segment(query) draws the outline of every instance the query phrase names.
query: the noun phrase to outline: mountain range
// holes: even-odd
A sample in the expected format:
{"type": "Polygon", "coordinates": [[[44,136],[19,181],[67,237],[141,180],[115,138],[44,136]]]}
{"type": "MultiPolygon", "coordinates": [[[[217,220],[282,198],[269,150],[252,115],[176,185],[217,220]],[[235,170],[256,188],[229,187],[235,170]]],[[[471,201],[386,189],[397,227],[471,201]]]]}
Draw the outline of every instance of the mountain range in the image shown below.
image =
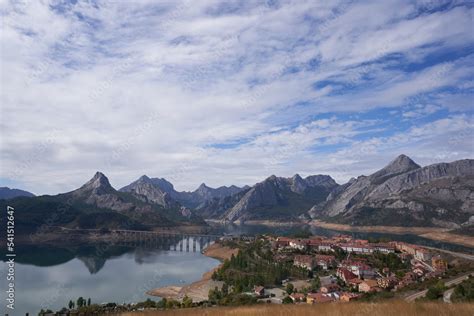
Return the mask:
{"type": "Polygon", "coordinates": [[[175,190],[173,184],[162,178],[150,178],[144,175],[130,184],[120,189],[121,192],[128,192],[133,194],[146,196],[150,200],[164,207],[170,207],[179,204],[189,208],[196,208],[210,200],[217,198],[224,198],[230,196],[248,188],[248,187],[239,188],[239,187],[233,185],[229,187],[223,186],[214,189],[203,183],[193,192],[179,192],[175,190]]]}
{"type": "Polygon", "coordinates": [[[177,204],[166,208],[142,195],[128,193],[115,190],[110,184],[108,178],[98,171],[89,181],[79,188],[70,192],[51,196],[47,195],[32,197],[19,197],[8,200],[0,200],[0,204],[5,208],[8,204],[16,209],[15,216],[17,231],[30,231],[38,229],[41,225],[88,229],[105,228],[140,229],[152,229],[156,227],[165,227],[194,224],[205,225],[203,219],[192,211],[177,204]]]}
{"type": "Polygon", "coordinates": [[[27,197],[31,197],[35,196],[34,194],[23,190],[6,187],[0,187],[0,199],[10,199],[23,196],[27,197]]]}
{"type": "Polygon", "coordinates": [[[242,222],[256,220],[292,221],[318,219],[330,222],[355,225],[432,226],[455,228],[470,227],[474,225],[474,159],[467,159],[446,163],[440,163],[422,167],[405,155],[400,155],[381,170],[367,176],[359,176],[341,185],[328,175],[311,175],[304,178],[297,174],[288,178],[273,175],[252,186],[239,187],[235,186],[212,188],[202,184],[193,192],[175,190],[173,184],[162,178],[151,178],[145,175],[119,190],[115,190],[104,175],[99,172],[89,181],[77,190],[55,196],[19,197],[7,201],[22,210],[24,224],[37,226],[45,216],[53,210],[66,207],[68,211],[57,220],[63,225],[74,227],[134,227],[150,229],[156,226],[170,226],[206,223],[202,219],[211,219],[226,222],[242,222]]]}
{"type": "Polygon", "coordinates": [[[457,228],[474,225],[474,160],[470,159],[461,160],[449,163],[438,163],[424,167],[420,166],[404,155],[400,155],[386,167],[368,176],[360,176],[339,187],[330,194],[324,202],[315,205],[309,212],[311,218],[320,218],[335,222],[356,225],[422,226],[437,226],[451,228],[457,228]]]}

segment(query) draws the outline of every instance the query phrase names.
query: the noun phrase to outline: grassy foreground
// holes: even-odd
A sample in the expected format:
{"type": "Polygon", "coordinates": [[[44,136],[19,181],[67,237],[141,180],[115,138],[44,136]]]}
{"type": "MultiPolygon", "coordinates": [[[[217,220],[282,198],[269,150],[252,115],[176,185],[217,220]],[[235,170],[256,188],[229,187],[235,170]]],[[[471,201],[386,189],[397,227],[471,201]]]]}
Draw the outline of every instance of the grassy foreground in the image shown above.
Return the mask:
{"type": "Polygon", "coordinates": [[[161,311],[132,312],[123,314],[123,316],[166,316],[170,315],[187,316],[195,315],[216,316],[226,315],[233,316],[284,316],[288,315],[297,316],[322,315],[336,316],[349,315],[353,316],[360,315],[379,315],[388,316],[411,315],[415,316],[422,315],[444,315],[469,316],[474,315],[474,304],[465,303],[461,304],[425,303],[388,302],[386,303],[332,303],[314,306],[306,305],[259,305],[236,307],[193,308],[161,311]]]}

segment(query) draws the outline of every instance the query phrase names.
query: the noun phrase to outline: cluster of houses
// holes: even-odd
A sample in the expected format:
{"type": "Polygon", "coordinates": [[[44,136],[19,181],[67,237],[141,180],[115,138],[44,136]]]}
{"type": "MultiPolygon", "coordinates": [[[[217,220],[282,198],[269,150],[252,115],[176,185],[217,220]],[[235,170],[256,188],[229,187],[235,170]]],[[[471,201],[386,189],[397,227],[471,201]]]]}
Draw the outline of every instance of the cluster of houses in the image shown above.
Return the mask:
{"type": "Polygon", "coordinates": [[[357,293],[334,291],[325,293],[321,291],[321,292],[312,293],[308,293],[306,296],[302,293],[294,293],[289,296],[295,303],[301,302],[305,302],[308,304],[315,304],[333,302],[337,301],[346,302],[352,301],[357,299],[361,296],[357,293]]]}
{"type": "Polygon", "coordinates": [[[319,237],[314,237],[306,239],[297,239],[285,237],[279,237],[274,240],[274,247],[279,248],[290,248],[300,250],[328,251],[332,251],[337,247],[349,253],[371,254],[376,251],[384,253],[389,253],[394,252],[396,248],[394,243],[371,243],[367,240],[357,239],[352,239],[351,236],[342,235],[331,238],[319,237]]]}
{"type": "MultiPolygon", "coordinates": [[[[396,290],[415,282],[439,275],[447,269],[447,262],[441,257],[422,247],[401,242],[371,243],[367,240],[354,239],[350,236],[341,235],[332,238],[318,237],[303,239],[280,237],[271,239],[272,245],[276,251],[275,260],[281,260],[292,261],[295,266],[309,270],[317,269],[335,271],[335,276],[341,281],[323,285],[317,293],[294,293],[289,296],[295,302],[305,302],[310,304],[337,301],[350,301],[358,299],[362,294],[387,290],[396,290]],[[396,253],[400,259],[406,262],[410,262],[410,270],[402,276],[396,276],[394,272],[385,267],[380,271],[371,266],[363,256],[351,256],[351,254],[362,254],[369,255],[375,252],[387,253],[396,253]],[[337,248],[344,250],[348,254],[344,260],[337,260],[334,253],[337,248]]],[[[265,291],[260,286],[260,291],[265,291]]]]}

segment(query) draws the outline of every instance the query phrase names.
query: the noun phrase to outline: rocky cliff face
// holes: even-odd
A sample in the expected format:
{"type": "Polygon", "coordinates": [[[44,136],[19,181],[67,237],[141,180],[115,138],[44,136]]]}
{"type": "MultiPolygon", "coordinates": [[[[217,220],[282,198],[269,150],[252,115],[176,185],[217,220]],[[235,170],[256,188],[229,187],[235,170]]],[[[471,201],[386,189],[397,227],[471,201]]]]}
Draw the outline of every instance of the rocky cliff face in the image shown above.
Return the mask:
{"type": "Polygon", "coordinates": [[[272,176],[250,188],[235,204],[225,212],[222,219],[230,221],[243,221],[253,219],[294,219],[306,212],[312,204],[324,200],[331,191],[339,185],[330,177],[325,175],[310,176],[304,179],[297,174],[291,178],[285,178],[272,176]]]}
{"type": "Polygon", "coordinates": [[[229,187],[223,186],[216,188],[209,187],[203,183],[194,191],[190,192],[183,191],[181,192],[175,190],[173,184],[162,178],[149,178],[143,175],[140,179],[120,189],[120,191],[127,192],[132,192],[136,194],[141,195],[156,203],[164,206],[169,204],[178,203],[189,208],[196,208],[214,199],[221,199],[237,193],[244,189],[233,185],[229,187]]]}
{"type": "Polygon", "coordinates": [[[83,205],[90,206],[91,213],[99,209],[106,211],[114,211],[124,216],[128,217],[131,221],[145,223],[159,226],[170,225],[173,223],[163,214],[163,212],[152,204],[148,203],[128,193],[116,191],[110,184],[108,179],[104,174],[97,172],[91,180],[78,189],[71,192],[60,195],[72,203],[78,205],[83,205]]]}
{"type": "Polygon", "coordinates": [[[162,180],[167,181],[163,179],[154,179],[154,181],[145,175],[134,182],[120,189],[121,192],[128,192],[134,194],[136,197],[146,201],[160,205],[166,208],[179,208],[180,204],[171,197],[171,191],[174,190],[172,185],[168,182],[159,181],[162,180]],[[162,189],[163,186],[166,189],[162,189]]]}
{"type": "Polygon", "coordinates": [[[197,200],[201,199],[202,202],[216,198],[218,199],[233,195],[241,191],[243,189],[232,184],[230,187],[224,186],[219,187],[215,189],[213,188],[208,187],[205,183],[202,183],[198,188],[198,189],[193,192],[196,197],[197,200]]]}
{"type": "Polygon", "coordinates": [[[474,160],[467,159],[448,163],[441,163],[428,166],[422,168],[406,156],[401,155],[384,168],[367,177],[362,176],[339,188],[331,193],[325,202],[315,205],[308,213],[314,218],[322,218],[327,220],[356,225],[382,225],[459,227],[464,224],[469,226],[469,221],[474,214],[474,160]]]}
{"type": "Polygon", "coordinates": [[[241,198],[245,195],[249,188],[243,190],[236,193],[232,195],[219,198],[215,198],[206,201],[202,203],[196,208],[196,212],[206,219],[217,219],[221,218],[226,211],[230,209],[239,202],[241,198]]]}

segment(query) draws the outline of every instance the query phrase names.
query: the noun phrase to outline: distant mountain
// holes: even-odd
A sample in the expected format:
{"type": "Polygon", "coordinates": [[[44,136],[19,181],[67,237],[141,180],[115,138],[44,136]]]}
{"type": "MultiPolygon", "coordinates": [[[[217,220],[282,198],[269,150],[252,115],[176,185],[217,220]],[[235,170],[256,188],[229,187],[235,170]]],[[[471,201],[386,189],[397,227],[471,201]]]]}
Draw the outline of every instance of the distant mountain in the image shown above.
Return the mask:
{"type": "MultiPolygon", "coordinates": [[[[329,175],[314,175],[303,178],[297,174],[290,178],[271,176],[251,187],[247,186],[240,188],[235,186],[214,188],[202,184],[193,192],[178,192],[167,179],[143,176],[118,191],[111,186],[106,176],[99,172],[78,190],[53,196],[17,197],[8,200],[8,204],[18,208],[21,212],[16,213],[16,222],[19,229],[31,230],[45,223],[56,226],[91,228],[107,228],[150,229],[157,226],[168,226],[194,224],[204,224],[203,218],[234,222],[254,220],[277,220],[320,219],[325,221],[355,225],[426,226],[449,227],[461,232],[469,232],[474,225],[474,159],[468,159],[447,163],[440,163],[422,167],[405,155],[400,155],[385,167],[369,176],[359,176],[340,186],[329,175]]],[[[7,199],[0,200],[1,207],[6,207],[7,199]]]]}
{"type": "MultiPolygon", "coordinates": [[[[191,224],[204,224],[203,219],[190,212],[184,212],[178,207],[167,208],[144,199],[137,198],[137,195],[118,191],[113,188],[104,174],[97,172],[92,179],[78,189],[70,192],[52,196],[42,196],[27,198],[21,197],[9,200],[8,204],[22,211],[16,213],[16,220],[21,229],[28,231],[36,229],[42,225],[87,228],[112,228],[135,229],[149,229],[159,226],[171,226],[191,224]]],[[[7,202],[0,202],[6,206],[7,202]]]]}
{"type": "Polygon", "coordinates": [[[202,202],[216,198],[224,198],[240,192],[243,189],[232,184],[230,187],[224,186],[219,187],[214,189],[209,187],[203,182],[192,194],[196,197],[196,200],[202,202]]]}
{"type": "Polygon", "coordinates": [[[105,214],[102,210],[109,210],[127,217],[131,220],[141,223],[148,223],[157,226],[164,226],[171,225],[172,221],[165,215],[164,209],[136,198],[135,196],[127,193],[116,191],[110,184],[107,178],[104,174],[97,172],[91,180],[78,189],[71,192],[59,195],[61,197],[65,199],[85,212],[85,217],[90,219],[92,211],[92,216],[100,218],[105,214]]]}
{"type": "Polygon", "coordinates": [[[231,198],[221,200],[203,209],[205,213],[209,214],[209,210],[216,205],[220,210],[217,214],[213,214],[221,219],[229,221],[240,221],[266,219],[271,220],[294,219],[307,216],[307,212],[314,204],[325,200],[326,198],[338,185],[330,176],[324,175],[318,175],[301,178],[297,173],[294,177],[287,178],[272,176],[241,193],[231,196],[231,198]]]}
{"type": "Polygon", "coordinates": [[[180,207],[180,205],[172,196],[171,192],[174,191],[172,184],[163,179],[151,179],[144,174],[142,177],[128,185],[120,189],[121,192],[128,192],[133,194],[139,198],[155,203],[162,206],[166,208],[173,208],[180,207]]]}
{"type": "Polygon", "coordinates": [[[204,218],[209,219],[217,219],[223,216],[223,214],[237,204],[248,191],[251,188],[246,186],[243,190],[232,195],[219,198],[213,198],[202,203],[196,208],[196,212],[204,218]]]}
{"type": "Polygon", "coordinates": [[[401,155],[382,169],[369,176],[361,176],[338,188],[329,195],[326,201],[317,204],[308,212],[312,218],[318,218],[330,221],[355,225],[424,226],[439,226],[453,228],[474,224],[474,160],[470,159],[461,160],[450,163],[442,163],[421,167],[405,155],[401,155]]]}
{"type": "Polygon", "coordinates": [[[131,192],[145,197],[149,200],[163,206],[175,205],[179,204],[189,208],[196,208],[200,205],[216,198],[224,198],[242,191],[244,189],[233,185],[229,187],[223,186],[216,188],[209,187],[203,183],[193,192],[180,192],[175,190],[173,185],[164,178],[150,178],[145,175],[137,180],[119,190],[122,192],[131,192]]]}
{"type": "Polygon", "coordinates": [[[0,187],[0,199],[10,199],[18,197],[32,197],[36,196],[34,194],[23,190],[5,187],[0,187]]]}

